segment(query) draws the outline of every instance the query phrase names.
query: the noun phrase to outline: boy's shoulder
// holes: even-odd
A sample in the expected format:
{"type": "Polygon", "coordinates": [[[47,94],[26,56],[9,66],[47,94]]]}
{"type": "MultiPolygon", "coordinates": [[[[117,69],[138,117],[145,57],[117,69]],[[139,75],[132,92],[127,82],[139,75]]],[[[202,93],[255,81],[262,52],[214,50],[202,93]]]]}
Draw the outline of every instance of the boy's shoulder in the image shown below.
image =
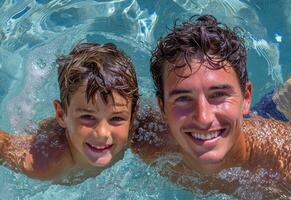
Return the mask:
{"type": "Polygon", "coordinates": [[[12,156],[12,158],[8,158],[8,160],[12,160],[12,165],[21,170],[28,175],[39,179],[45,179],[52,180],[62,175],[65,171],[70,165],[72,161],[72,159],[68,143],[66,137],[65,133],[65,129],[61,128],[58,124],[54,118],[50,118],[48,119],[42,120],[39,124],[38,128],[33,131],[33,132],[26,135],[20,135],[12,140],[8,152],[15,152],[15,156],[12,156]]]}

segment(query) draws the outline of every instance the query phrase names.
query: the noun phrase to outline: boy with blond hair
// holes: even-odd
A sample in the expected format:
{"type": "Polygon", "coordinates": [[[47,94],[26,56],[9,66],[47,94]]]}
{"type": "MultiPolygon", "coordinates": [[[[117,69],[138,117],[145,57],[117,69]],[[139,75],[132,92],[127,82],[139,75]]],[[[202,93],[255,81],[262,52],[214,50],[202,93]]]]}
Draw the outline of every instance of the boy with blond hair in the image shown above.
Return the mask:
{"type": "Polygon", "coordinates": [[[57,60],[58,66],[58,79],[60,90],[60,101],[56,99],[53,103],[55,111],[55,118],[47,119],[42,121],[37,129],[31,134],[23,134],[17,135],[9,134],[3,131],[0,132],[0,161],[5,165],[17,171],[19,171],[31,177],[44,180],[51,180],[57,183],[64,184],[76,184],[90,177],[97,175],[123,157],[125,147],[129,138],[131,137],[131,130],[139,96],[135,71],[131,60],[113,44],[104,44],[104,45],[88,43],[79,44],[67,55],[60,56],[57,60]]]}

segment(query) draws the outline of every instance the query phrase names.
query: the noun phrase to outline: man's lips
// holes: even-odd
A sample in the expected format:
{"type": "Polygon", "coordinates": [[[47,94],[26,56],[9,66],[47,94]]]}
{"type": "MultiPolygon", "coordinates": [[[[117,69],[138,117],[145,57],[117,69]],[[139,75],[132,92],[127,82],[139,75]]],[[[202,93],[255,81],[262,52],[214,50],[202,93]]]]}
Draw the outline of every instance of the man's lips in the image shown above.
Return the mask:
{"type": "Polygon", "coordinates": [[[106,145],[99,145],[87,143],[86,144],[89,148],[91,150],[94,152],[99,153],[101,153],[107,150],[110,150],[112,148],[113,144],[108,145],[104,144],[106,145]]]}
{"type": "Polygon", "coordinates": [[[214,139],[222,135],[226,129],[225,128],[223,129],[213,131],[203,132],[204,133],[192,131],[190,132],[191,131],[185,132],[185,133],[193,139],[195,140],[202,141],[206,141],[214,139]]]}

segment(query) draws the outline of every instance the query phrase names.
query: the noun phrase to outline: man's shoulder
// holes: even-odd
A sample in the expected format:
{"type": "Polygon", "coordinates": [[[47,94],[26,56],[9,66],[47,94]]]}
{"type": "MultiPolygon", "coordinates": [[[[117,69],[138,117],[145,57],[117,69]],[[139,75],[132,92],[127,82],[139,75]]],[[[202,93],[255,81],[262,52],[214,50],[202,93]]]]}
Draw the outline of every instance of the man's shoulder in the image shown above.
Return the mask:
{"type": "Polygon", "coordinates": [[[268,168],[273,169],[279,172],[284,177],[290,180],[290,173],[291,168],[290,161],[288,155],[290,155],[291,133],[291,125],[277,120],[271,119],[266,119],[258,116],[254,116],[244,121],[243,128],[246,139],[249,145],[250,158],[249,162],[250,166],[256,166],[254,167],[262,166],[268,168]]]}
{"type": "Polygon", "coordinates": [[[243,131],[249,134],[253,134],[257,135],[264,134],[268,136],[275,137],[286,136],[286,134],[290,136],[291,136],[291,124],[278,120],[272,119],[268,119],[255,115],[254,115],[249,118],[243,120],[243,131]]]}

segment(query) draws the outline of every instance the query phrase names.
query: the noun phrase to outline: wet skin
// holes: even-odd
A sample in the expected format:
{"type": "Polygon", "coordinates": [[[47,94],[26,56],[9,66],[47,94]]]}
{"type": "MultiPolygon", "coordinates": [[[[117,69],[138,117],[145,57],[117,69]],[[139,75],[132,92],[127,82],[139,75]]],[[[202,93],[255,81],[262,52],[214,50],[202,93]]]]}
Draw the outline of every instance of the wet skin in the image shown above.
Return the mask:
{"type": "MultiPolygon", "coordinates": [[[[231,179],[225,179],[219,176],[219,172],[225,169],[237,167],[255,176],[262,170],[269,170],[276,173],[276,178],[265,171],[264,177],[258,176],[265,180],[267,190],[262,191],[259,185],[258,189],[266,199],[273,199],[291,193],[290,182],[291,160],[291,126],[282,122],[251,115],[247,120],[242,117],[249,113],[251,101],[252,88],[251,83],[247,83],[246,90],[243,94],[237,77],[233,69],[227,66],[219,70],[210,70],[205,62],[201,65],[198,60],[193,59],[191,63],[192,71],[186,67],[176,71],[170,71],[166,68],[163,76],[164,86],[164,95],[163,99],[158,98],[158,103],[160,107],[162,118],[160,118],[157,110],[145,108],[146,116],[138,116],[140,130],[148,130],[156,133],[154,139],[149,141],[146,131],[137,131],[131,145],[132,150],[148,163],[162,169],[160,173],[176,183],[192,191],[198,188],[204,191],[218,191],[229,194],[234,194],[240,196],[237,192],[245,187],[245,182],[240,183],[240,179],[244,180],[243,174],[235,174],[226,172],[231,179]],[[171,160],[164,165],[164,159],[173,154],[183,158],[174,165],[171,160]],[[158,165],[161,158],[163,167],[158,165]],[[166,123],[166,127],[161,127],[162,123],[166,123]]],[[[252,184],[256,185],[257,177],[252,180],[247,180],[252,184]]]]}
{"type": "Polygon", "coordinates": [[[248,114],[250,109],[252,89],[251,83],[247,83],[246,92],[242,93],[237,77],[233,69],[228,67],[218,70],[210,70],[196,60],[191,61],[192,75],[187,67],[178,71],[170,71],[166,68],[163,76],[164,84],[164,95],[163,99],[158,98],[162,119],[161,119],[157,110],[145,106],[144,116],[138,116],[139,128],[150,131],[137,131],[131,145],[133,152],[139,155],[144,161],[161,169],[161,175],[166,176],[172,181],[190,190],[201,189],[205,191],[218,191],[229,194],[241,196],[237,192],[245,187],[245,182],[239,180],[249,180],[252,188],[256,186],[257,176],[268,182],[264,191],[259,186],[254,190],[259,190],[266,199],[274,199],[281,195],[289,194],[290,182],[291,159],[290,154],[291,126],[283,122],[264,118],[250,114],[249,118],[243,120],[243,115],[248,114]],[[240,171],[235,174],[228,168],[239,167],[240,171]],[[177,155],[182,159],[171,161],[171,155],[177,155]],[[227,172],[227,179],[219,175],[221,171],[227,172]],[[263,168],[265,176],[257,175],[263,168]],[[271,175],[266,170],[277,173],[276,177],[271,175]],[[250,177],[244,177],[247,173],[250,177]],[[164,161],[169,158],[169,162],[164,161]]]}
{"type": "Polygon", "coordinates": [[[61,127],[65,128],[67,137],[74,162],[78,163],[78,165],[85,166],[89,165],[97,167],[104,167],[110,164],[115,157],[122,152],[127,142],[131,119],[131,103],[128,103],[125,99],[115,92],[113,93],[114,103],[110,97],[108,103],[103,102],[101,95],[97,94],[94,103],[91,99],[88,103],[85,97],[85,87],[81,87],[72,95],[70,103],[66,114],[58,101],[54,102],[56,113],[56,118],[61,127]]]}
{"type": "Polygon", "coordinates": [[[127,141],[132,118],[131,103],[113,91],[114,104],[110,97],[107,103],[103,102],[98,92],[94,100],[87,101],[85,95],[85,87],[80,87],[71,97],[67,112],[62,108],[59,101],[54,101],[54,105],[56,113],[56,117],[42,120],[37,129],[32,131],[28,134],[15,135],[0,131],[0,162],[13,169],[19,171],[31,177],[44,180],[51,180],[56,183],[68,185],[79,183],[90,177],[93,177],[101,173],[104,169],[109,167],[119,160],[122,159],[127,141]]]}
{"type": "Polygon", "coordinates": [[[240,87],[238,79],[233,69],[229,65],[218,70],[212,70],[208,68],[208,63],[201,63],[196,59],[192,59],[191,63],[192,73],[188,66],[175,71],[166,70],[163,76],[164,84],[164,98],[158,100],[163,117],[169,128],[170,132],[179,145],[183,153],[185,163],[200,172],[210,173],[218,171],[231,165],[236,165],[240,164],[246,160],[247,154],[244,139],[244,135],[240,133],[243,119],[243,115],[248,114],[250,109],[252,88],[250,83],[247,84],[246,92],[243,94],[240,87]],[[188,78],[180,78],[186,76],[188,78]]]}

